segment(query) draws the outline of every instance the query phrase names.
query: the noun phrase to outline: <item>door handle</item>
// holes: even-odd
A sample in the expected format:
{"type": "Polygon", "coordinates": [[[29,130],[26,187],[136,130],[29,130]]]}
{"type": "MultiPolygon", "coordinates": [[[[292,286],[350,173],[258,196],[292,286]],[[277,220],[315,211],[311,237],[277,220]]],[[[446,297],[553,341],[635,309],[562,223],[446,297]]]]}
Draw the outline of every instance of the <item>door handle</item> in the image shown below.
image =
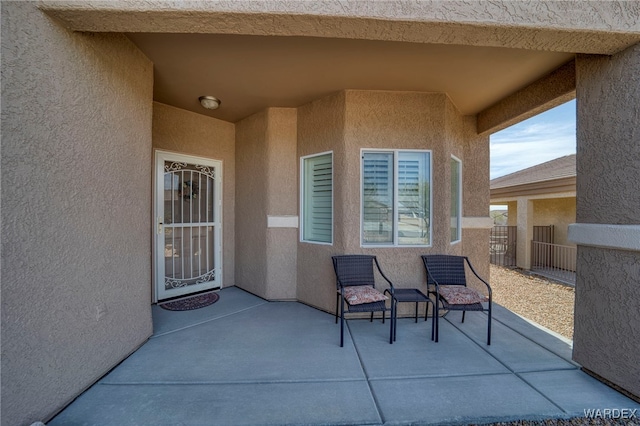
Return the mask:
{"type": "Polygon", "coordinates": [[[158,218],[157,233],[160,234],[161,234],[163,230],[163,221],[161,217],[158,218]]]}

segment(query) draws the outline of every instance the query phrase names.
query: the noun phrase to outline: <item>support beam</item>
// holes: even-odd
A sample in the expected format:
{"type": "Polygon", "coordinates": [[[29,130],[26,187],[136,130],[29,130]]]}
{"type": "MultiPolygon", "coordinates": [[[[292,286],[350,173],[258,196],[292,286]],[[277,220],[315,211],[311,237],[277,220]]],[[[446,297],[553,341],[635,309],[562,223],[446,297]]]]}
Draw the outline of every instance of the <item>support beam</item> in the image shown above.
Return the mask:
{"type": "Polygon", "coordinates": [[[494,133],[552,108],[575,98],[575,87],[576,83],[575,72],[575,61],[571,61],[541,79],[511,95],[494,105],[486,109],[478,114],[477,128],[478,134],[494,133]]]}
{"type": "Polygon", "coordinates": [[[576,62],[577,77],[577,226],[573,226],[573,237],[578,246],[575,312],[574,349],[573,358],[584,367],[637,397],[640,396],[640,369],[636,336],[640,326],[640,300],[639,296],[640,252],[632,235],[637,235],[640,210],[640,193],[637,187],[640,174],[640,133],[637,128],[640,115],[640,44],[611,57],[578,55],[576,62]]]}
{"type": "Polygon", "coordinates": [[[519,197],[517,201],[517,251],[516,258],[518,267],[528,270],[531,266],[531,241],[533,237],[533,222],[534,206],[532,201],[524,197],[519,197]]]}

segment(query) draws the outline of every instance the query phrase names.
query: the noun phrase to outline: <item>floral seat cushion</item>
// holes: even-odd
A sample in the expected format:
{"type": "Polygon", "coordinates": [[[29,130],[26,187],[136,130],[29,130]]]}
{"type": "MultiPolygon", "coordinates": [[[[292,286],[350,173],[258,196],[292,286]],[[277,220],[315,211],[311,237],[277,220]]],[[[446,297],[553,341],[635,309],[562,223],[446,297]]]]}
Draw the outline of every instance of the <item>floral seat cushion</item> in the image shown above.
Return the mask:
{"type": "Polygon", "coordinates": [[[439,295],[444,298],[449,305],[464,305],[480,303],[489,301],[488,297],[482,294],[476,290],[465,286],[457,285],[439,285],[439,295]]]}
{"type": "Polygon", "coordinates": [[[373,287],[364,285],[365,286],[348,286],[343,288],[343,297],[347,300],[348,304],[353,305],[361,304],[370,303],[381,301],[388,299],[388,297],[374,288],[373,287]]]}

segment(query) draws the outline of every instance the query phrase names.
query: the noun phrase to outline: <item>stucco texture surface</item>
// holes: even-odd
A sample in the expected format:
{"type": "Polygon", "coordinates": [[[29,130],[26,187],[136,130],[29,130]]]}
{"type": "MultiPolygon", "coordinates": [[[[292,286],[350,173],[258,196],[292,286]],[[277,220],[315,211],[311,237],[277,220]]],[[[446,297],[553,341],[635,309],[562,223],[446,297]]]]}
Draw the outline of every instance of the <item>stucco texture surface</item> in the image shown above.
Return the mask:
{"type": "Polygon", "coordinates": [[[99,3],[68,0],[46,0],[42,7],[74,30],[95,31],[116,31],[207,32],[243,34],[330,37],[356,39],[376,39],[426,43],[486,46],[502,46],[538,50],[608,54],[614,53],[638,41],[638,35],[623,31],[639,31],[638,6],[633,2],[590,2],[588,7],[576,2],[498,1],[492,2],[442,1],[417,2],[395,1],[373,2],[356,1],[352,2],[316,1],[311,8],[307,2],[276,0],[257,2],[166,2],[157,0],[141,2],[116,1],[99,3]],[[568,35],[567,29],[580,31],[584,36],[574,37],[568,35]]]}
{"type": "Polygon", "coordinates": [[[569,198],[565,198],[543,199],[534,201],[534,226],[543,226],[554,225],[554,244],[576,246],[567,240],[568,230],[568,226],[576,222],[576,200],[573,196],[569,198]]]}
{"type": "Polygon", "coordinates": [[[334,202],[333,217],[333,245],[326,245],[304,242],[298,243],[298,257],[297,288],[298,300],[327,311],[333,312],[335,308],[336,285],[331,258],[332,255],[344,253],[344,217],[341,207],[344,203],[342,179],[345,177],[340,173],[346,162],[343,145],[345,112],[345,92],[340,92],[301,106],[298,110],[298,141],[297,152],[299,157],[333,151],[333,198],[334,202]]]}
{"type": "Polygon", "coordinates": [[[297,212],[297,161],[296,154],[297,132],[297,113],[295,109],[283,108],[271,108],[241,121],[236,125],[237,169],[238,181],[236,191],[236,209],[238,216],[236,227],[236,280],[239,287],[269,300],[294,300],[296,296],[297,228],[268,227],[268,216],[295,216],[297,212]]]}
{"type": "Polygon", "coordinates": [[[640,320],[637,315],[640,310],[640,299],[638,295],[640,291],[640,252],[601,249],[590,247],[579,246],[576,292],[574,347],[574,359],[583,366],[637,396],[640,395],[640,366],[638,350],[638,336],[640,336],[640,320]]]}
{"type": "MultiPolygon", "coordinates": [[[[266,162],[269,168],[267,187],[268,195],[266,215],[271,216],[297,216],[298,207],[297,112],[295,108],[269,108],[268,115],[267,141],[268,141],[266,162]]],[[[267,257],[267,298],[271,300],[296,300],[296,293],[298,228],[286,228],[274,227],[267,230],[267,244],[265,252],[267,257]]]]}
{"type": "Polygon", "coordinates": [[[478,114],[478,132],[486,134],[494,133],[569,101],[575,98],[575,89],[576,85],[575,74],[575,62],[571,61],[532,84],[514,93],[478,114]]]}
{"type": "MultiPolygon", "coordinates": [[[[462,123],[463,133],[463,158],[462,168],[463,190],[463,217],[471,217],[484,218],[489,217],[490,187],[490,153],[489,136],[476,134],[476,117],[465,116],[462,123]]],[[[480,276],[487,281],[489,276],[489,245],[485,242],[489,241],[490,228],[478,228],[468,229],[462,228],[462,254],[468,256],[472,264],[480,276]]],[[[476,282],[473,286],[479,290],[483,290],[484,285],[476,282]]]]}
{"type": "Polygon", "coordinates": [[[222,263],[223,287],[235,285],[234,259],[235,255],[235,126],[230,123],[163,104],[154,101],[153,106],[153,148],[222,161],[223,177],[222,212],[222,263]]]}
{"type": "MultiPolygon", "coordinates": [[[[330,259],[331,254],[348,254],[363,253],[376,255],[386,275],[399,287],[424,287],[425,275],[420,255],[427,253],[469,254],[474,259],[481,259],[485,251],[488,259],[488,248],[484,247],[488,238],[488,230],[464,230],[465,243],[451,244],[449,227],[450,189],[450,160],[452,153],[465,162],[466,151],[465,140],[470,144],[486,142],[484,137],[470,138],[475,121],[461,116],[444,94],[347,90],[302,107],[299,112],[299,156],[334,150],[334,245],[328,246],[300,243],[298,254],[298,299],[329,311],[335,310],[335,279],[330,259]],[[432,157],[433,226],[431,247],[361,247],[360,225],[361,173],[361,149],[403,149],[430,150],[432,157]]],[[[468,180],[474,179],[475,158],[488,168],[488,143],[479,146],[480,154],[476,157],[469,155],[467,160],[470,164],[468,180]]],[[[488,215],[488,178],[484,189],[480,183],[475,185],[482,195],[473,198],[478,201],[484,198],[488,215]]],[[[409,312],[410,307],[402,306],[401,316],[409,312]]],[[[480,211],[475,206],[467,210],[480,211]]]]}
{"type": "MultiPolygon", "coordinates": [[[[637,129],[640,116],[640,44],[611,57],[579,55],[576,62],[577,72],[577,223],[585,223],[626,225],[639,224],[640,192],[637,187],[640,170],[640,133],[637,129]]],[[[640,252],[608,249],[578,245],[574,347],[574,359],[586,368],[624,388],[636,395],[640,395],[640,374],[638,358],[637,337],[640,333],[639,300],[640,252]]]]}
{"type": "Polygon", "coordinates": [[[637,127],[640,120],[638,105],[640,97],[640,44],[611,58],[606,57],[579,55],[577,60],[578,96],[577,111],[577,223],[635,224],[639,223],[640,194],[637,185],[640,174],[640,132],[637,127]]]}
{"type": "Polygon", "coordinates": [[[267,267],[265,250],[267,243],[267,202],[268,194],[267,190],[268,168],[264,160],[267,156],[266,136],[267,128],[267,112],[260,112],[236,124],[236,174],[247,178],[239,181],[236,190],[236,210],[238,214],[236,222],[236,258],[235,262],[236,280],[238,286],[258,296],[266,298],[266,290],[265,281],[267,274],[267,267]]]}
{"type": "Polygon", "coordinates": [[[150,248],[152,65],[123,35],[72,34],[36,9],[36,2],[2,2],[2,11],[2,314],[2,425],[21,425],[47,419],[140,345],[152,332],[150,301],[151,263],[150,248]]]}

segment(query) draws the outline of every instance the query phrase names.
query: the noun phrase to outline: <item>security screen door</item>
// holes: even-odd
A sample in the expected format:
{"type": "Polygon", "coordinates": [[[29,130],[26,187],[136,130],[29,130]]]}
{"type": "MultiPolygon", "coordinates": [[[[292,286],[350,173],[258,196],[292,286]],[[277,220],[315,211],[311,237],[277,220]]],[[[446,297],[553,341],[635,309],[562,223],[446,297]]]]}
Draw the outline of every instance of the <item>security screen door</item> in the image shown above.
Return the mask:
{"type": "Polygon", "coordinates": [[[221,287],[221,210],[222,164],[218,161],[159,151],[156,151],[155,238],[155,265],[156,301],[215,288],[221,287]]]}

